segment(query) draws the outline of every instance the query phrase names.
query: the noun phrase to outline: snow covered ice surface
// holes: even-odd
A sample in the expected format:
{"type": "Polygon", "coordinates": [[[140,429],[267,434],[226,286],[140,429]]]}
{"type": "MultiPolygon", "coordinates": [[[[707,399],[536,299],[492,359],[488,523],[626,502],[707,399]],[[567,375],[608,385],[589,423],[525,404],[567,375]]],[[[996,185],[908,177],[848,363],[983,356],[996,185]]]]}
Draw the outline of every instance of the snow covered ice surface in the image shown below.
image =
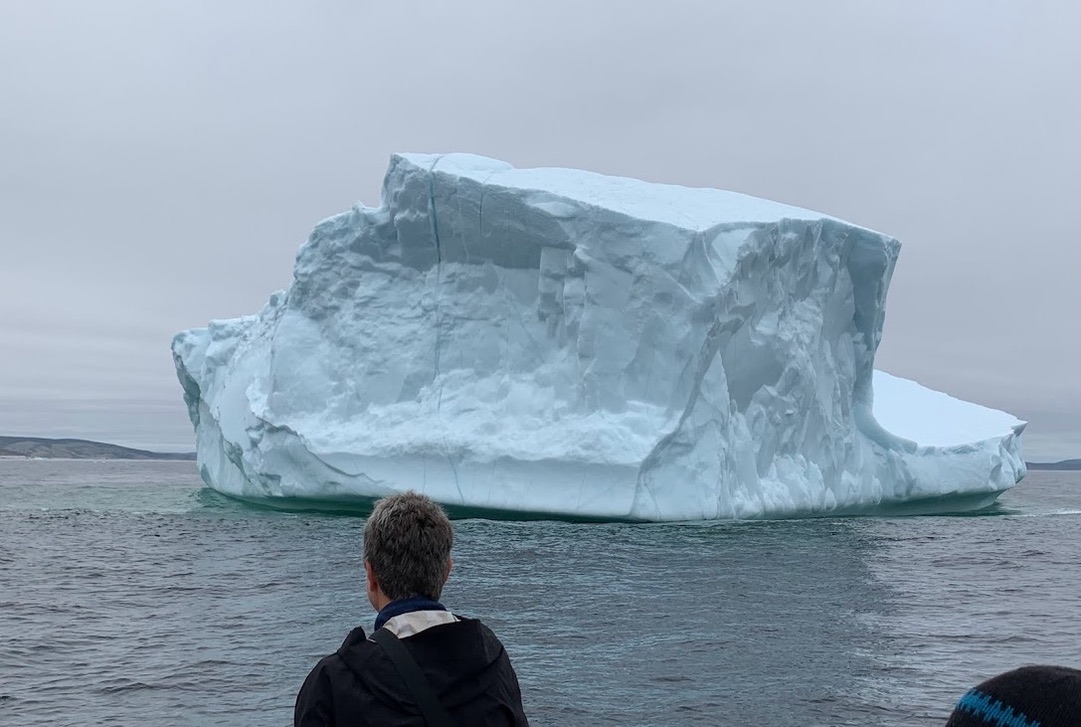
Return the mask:
{"type": "Polygon", "coordinates": [[[521,169],[478,156],[401,154],[391,158],[380,208],[357,207],[319,223],[297,256],[294,282],[255,315],[180,333],[173,341],[174,361],[195,430],[200,469],[206,484],[228,495],[286,505],[328,507],[360,503],[397,490],[417,489],[458,510],[645,520],[784,517],[907,506],[953,509],[983,507],[1026,473],[1019,446],[1023,421],[873,370],[888,285],[900,248],[896,240],[821,214],[729,192],[661,185],[564,169],[521,169]]]}

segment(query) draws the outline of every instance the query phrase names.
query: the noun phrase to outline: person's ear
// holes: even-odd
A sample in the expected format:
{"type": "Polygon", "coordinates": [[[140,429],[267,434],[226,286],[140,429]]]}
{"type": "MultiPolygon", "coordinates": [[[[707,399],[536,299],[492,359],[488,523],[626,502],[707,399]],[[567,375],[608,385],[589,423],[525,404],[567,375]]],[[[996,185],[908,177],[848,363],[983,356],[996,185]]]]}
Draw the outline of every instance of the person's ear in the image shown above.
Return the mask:
{"type": "Polygon", "coordinates": [[[369,596],[379,590],[379,583],[369,560],[365,559],[364,561],[364,565],[366,577],[366,589],[369,596]]]}
{"type": "Polygon", "coordinates": [[[451,572],[453,568],[453,559],[448,555],[447,571],[447,575],[444,581],[444,585],[449,578],[451,572]]]}

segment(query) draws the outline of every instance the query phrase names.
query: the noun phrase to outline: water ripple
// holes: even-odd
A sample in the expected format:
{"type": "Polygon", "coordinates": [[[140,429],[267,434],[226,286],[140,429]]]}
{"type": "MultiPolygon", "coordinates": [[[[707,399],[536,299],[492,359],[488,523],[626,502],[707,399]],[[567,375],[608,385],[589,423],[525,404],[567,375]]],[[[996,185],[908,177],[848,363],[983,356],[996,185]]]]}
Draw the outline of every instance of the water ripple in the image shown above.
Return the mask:
{"type": "MultiPolygon", "coordinates": [[[[444,600],[463,613],[482,617],[501,635],[518,668],[529,713],[536,725],[779,725],[940,726],[956,698],[980,679],[1028,661],[1078,662],[1081,625],[1074,616],[1081,577],[1076,548],[1081,529],[1081,480],[1068,474],[1034,473],[995,516],[662,525],[459,522],[454,569],[444,600]]],[[[0,475],[0,693],[6,723],[21,725],[289,724],[295,691],[316,659],[335,648],[352,626],[371,624],[359,566],[361,522],[347,518],[250,510],[203,494],[190,463],[2,463],[0,475]]]]}

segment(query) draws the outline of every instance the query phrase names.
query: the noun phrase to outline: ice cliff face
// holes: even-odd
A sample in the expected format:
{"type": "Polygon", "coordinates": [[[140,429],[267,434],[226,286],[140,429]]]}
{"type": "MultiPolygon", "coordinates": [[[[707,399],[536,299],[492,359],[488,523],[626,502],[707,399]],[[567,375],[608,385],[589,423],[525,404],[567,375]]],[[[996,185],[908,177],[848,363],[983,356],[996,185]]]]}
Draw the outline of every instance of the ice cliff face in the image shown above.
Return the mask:
{"type": "Polygon", "coordinates": [[[195,429],[201,473],[208,486],[238,497],[329,507],[413,487],[450,506],[530,513],[655,520],[767,517],[834,512],[927,501],[963,507],[982,506],[1024,476],[1019,439],[1023,424],[1009,415],[968,404],[873,370],[887,289],[900,247],[895,240],[820,214],[728,192],[658,185],[570,170],[519,170],[485,157],[395,155],[387,172],[381,208],[358,207],[320,223],[297,255],[294,283],[256,315],[181,333],[172,342],[175,363],[195,429]]]}

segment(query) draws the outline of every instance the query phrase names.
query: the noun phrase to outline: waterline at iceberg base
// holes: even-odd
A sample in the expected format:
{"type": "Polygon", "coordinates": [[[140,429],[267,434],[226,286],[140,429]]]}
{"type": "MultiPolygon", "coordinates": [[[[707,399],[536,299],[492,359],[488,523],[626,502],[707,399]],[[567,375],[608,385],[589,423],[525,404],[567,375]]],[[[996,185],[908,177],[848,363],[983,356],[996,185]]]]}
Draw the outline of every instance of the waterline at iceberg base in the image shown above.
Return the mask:
{"type": "Polygon", "coordinates": [[[479,156],[402,154],[390,159],[380,208],[357,207],[319,223],[297,256],[294,281],[255,315],[182,332],[172,342],[175,364],[195,430],[200,471],[207,485],[230,496],[286,507],[350,508],[403,488],[425,492],[455,512],[655,521],[778,517],[878,511],[910,512],[983,508],[1025,475],[1019,437],[1025,424],[1008,414],[967,403],[873,369],[883,323],[887,289],[900,247],[892,238],[824,215],[730,192],[669,186],[564,169],[520,169],[479,156]]]}

